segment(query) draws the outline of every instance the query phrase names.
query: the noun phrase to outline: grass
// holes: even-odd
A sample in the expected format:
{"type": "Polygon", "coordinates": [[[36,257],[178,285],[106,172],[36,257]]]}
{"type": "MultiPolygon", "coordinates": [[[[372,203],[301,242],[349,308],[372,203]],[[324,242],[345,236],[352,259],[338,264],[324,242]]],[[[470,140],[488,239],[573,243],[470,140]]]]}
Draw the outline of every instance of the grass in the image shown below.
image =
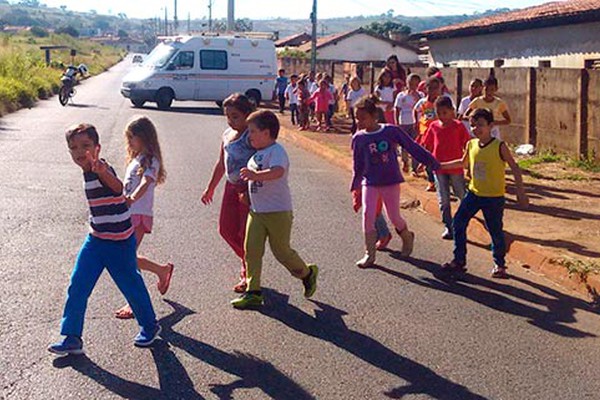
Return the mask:
{"type": "Polygon", "coordinates": [[[531,157],[519,160],[518,164],[521,169],[528,170],[532,167],[539,164],[559,162],[563,160],[563,157],[550,151],[547,151],[531,157]]]}
{"type": "Polygon", "coordinates": [[[520,159],[517,162],[520,168],[530,176],[535,179],[565,180],[574,181],[584,181],[592,179],[584,174],[576,172],[578,171],[589,173],[600,173],[600,164],[592,158],[583,160],[577,160],[564,155],[557,154],[550,150],[542,152],[537,155],[520,159]],[[568,172],[559,174],[558,176],[548,176],[534,168],[543,164],[555,163],[562,165],[562,169],[571,168],[572,170],[568,172]]]}
{"type": "Polygon", "coordinates": [[[122,59],[124,54],[118,49],[93,43],[85,40],[76,39],[66,35],[57,35],[53,34],[45,38],[37,38],[28,33],[16,34],[15,35],[0,33],[0,115],[25,107],[30,107],[39,99],[45,99],[58,92],[60,85],[60,78],[65,67],[71,62],[70,49],[77,50],[76,64],[84,63],[88,66],[91,75],[99,74],[122,59]],[[53,50],[51,54],[52,58],[52,66],[46,66],[43,52],[39,47],[45,45],[64,45],[70,48],[61,50],[53,50]]]}

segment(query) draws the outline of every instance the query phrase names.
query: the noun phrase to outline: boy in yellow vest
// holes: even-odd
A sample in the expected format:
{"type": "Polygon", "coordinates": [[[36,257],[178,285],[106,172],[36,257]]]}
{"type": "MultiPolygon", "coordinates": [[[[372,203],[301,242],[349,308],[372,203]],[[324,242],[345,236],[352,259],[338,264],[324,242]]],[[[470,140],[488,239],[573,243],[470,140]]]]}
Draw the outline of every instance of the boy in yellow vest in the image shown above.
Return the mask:
{"type": "Polygon", "coordinates": [[[505,201],[505,164],[508,164],[514,176],[517,192],[518,204],[524,208],[528,207],[528,198],[524,190],[521,172],[506,144],[492,136],[494,121],[493,113],[488,109],[476,109],[471,115],[470,123],[475,137],[467,143],[466,150],[462,160],[457,160],[441,164],[443,169],[450,169],[464,166],[471,178],[466,196],[462,201],[453,221],[454,241],[454,260],[441,266],[444,270],[450,272],[466,270],[466,262],[467,240],[466,233],[469,222],[479,210],[483,212],[484,219],[492,240],[492,252],[494,263],[492,278],[508,278],[505,261],[506,245],[503,230],[503,216],[505,201]]]}

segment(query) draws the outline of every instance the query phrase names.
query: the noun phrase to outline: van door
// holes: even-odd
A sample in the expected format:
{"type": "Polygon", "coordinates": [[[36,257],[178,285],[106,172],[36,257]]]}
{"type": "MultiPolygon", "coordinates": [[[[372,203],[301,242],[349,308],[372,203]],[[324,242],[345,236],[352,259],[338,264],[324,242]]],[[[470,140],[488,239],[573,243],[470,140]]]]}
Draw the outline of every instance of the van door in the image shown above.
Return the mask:
{"type": "Polygon", "coordinates": [[[229,95],[229,67],[228,54],[226,50],[221,50],[203,49],[199,51],[200,69],[199,79],[197,81],[195,98],[198,100],[217,101],[221,101],[229,95]]]}
{"type": "Polygon", "coordinates": [[[195,53],[192,51],[180,51],[167,66],[168,76],[170,77],[171,85],[175,93],[175,99],[180,100],[192,100],[194,95],[195,86],[194,81],[194,75],[195,53]]]}

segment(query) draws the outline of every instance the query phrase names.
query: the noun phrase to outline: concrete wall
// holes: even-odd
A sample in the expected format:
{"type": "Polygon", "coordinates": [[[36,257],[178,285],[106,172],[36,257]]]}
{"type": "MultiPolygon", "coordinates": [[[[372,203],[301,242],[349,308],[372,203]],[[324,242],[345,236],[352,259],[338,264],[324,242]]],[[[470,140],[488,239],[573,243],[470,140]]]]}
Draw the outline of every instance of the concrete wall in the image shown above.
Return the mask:
{"type": "Polygon", "coordinates": [[[539,67],[539,60],[550,60],[552,68],[583,68],[586,59],[600,59],[600,22],[590,23],[492,34],[428,41],[431,55],[436,65],[441,66],[446,64],[455,67],[475,67],[488,68],[494,66],[494,60],[500,59],[505,60],[504,67],[539,67]]]}
{"type": "Polygon", "coordinates": [[[572,154],[578,154],[578,115],[579,93],[578,86],[581,74],[580,70],[561,69],[540,69],[537,71],[536,126],[538,147],[555,149],[572,154]]]}
{"type": "Polygon", "coordinates": [[[416,52],[399,46],[395,46],[387,41],[381,40],[366,34],[357,34],[341,40],[334,44],[326,46],[318,50],[318,58],[322,60],[340,60],[352,62],[360,62],[378,60],[385,60],[389,55],[396,54],[401,63],[413,64],[420,62],[416,52]]]}
{"type": "Polygon", "coordinates": [[[590,155],[594,156],[598,160],[600,160],[600,71],[589,71],[590,75],[589,86],[588,119],[588,147],[590,155]]]}

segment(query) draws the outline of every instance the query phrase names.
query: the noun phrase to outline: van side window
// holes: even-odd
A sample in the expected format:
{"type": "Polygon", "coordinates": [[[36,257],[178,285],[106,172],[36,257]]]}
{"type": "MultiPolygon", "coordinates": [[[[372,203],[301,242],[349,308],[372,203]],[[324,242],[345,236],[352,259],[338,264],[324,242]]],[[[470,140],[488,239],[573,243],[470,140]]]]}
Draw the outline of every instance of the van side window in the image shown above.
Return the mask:
{"type": "Polygon", "coordinates": [[[194,62],[194,51],[183,51],[178,53],[178,54],[173,62],[173,64],[177,70],[182,70],[189,69],[193,68],[194,62]]]}
{"type": "Polygon", "coordinates": [[[200,57],[201,69],[208,70],[225,70],[228,68],[227,53],[226,51],[214,50],[200,50],[200,57]]]}

